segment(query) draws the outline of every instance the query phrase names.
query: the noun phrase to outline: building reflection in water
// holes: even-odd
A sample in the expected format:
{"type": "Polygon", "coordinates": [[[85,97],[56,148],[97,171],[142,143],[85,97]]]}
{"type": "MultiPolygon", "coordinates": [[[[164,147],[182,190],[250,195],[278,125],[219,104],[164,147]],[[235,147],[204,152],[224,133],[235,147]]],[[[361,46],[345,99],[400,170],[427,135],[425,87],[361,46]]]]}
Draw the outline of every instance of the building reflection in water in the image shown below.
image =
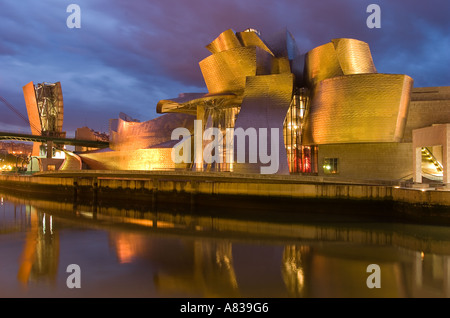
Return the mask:
{"type": "Polygon", "coordinates": [[[59,236],[53,227],[53,218],[51,214],[41,213],[31,206],[26,206],[26,218],[29,224],[22,254],[20,260],[20,264],[18,272],[18,279],[24,287],[30,282],[44,282],[55,285],[58,270],[59,250],[59,236]]]}
{"type": "MultiPolygon", "coordinates": [[[[147,270],[151,269],[153,277],[152,287],[160,297],[252,297],[257,285],[272,291],[271,297],[450,297],[450,232],[444,227],[404,226],[395,231],[391,226],[358,227],[354,222],[347,227],[324,224],[278,224],[271,222],[226,219],[165,213],[136,212],[110,208],[86,212],[70,209],[70,204],[61,205],[56,213],[54,202],[49,205],[39,201],[18,210],[18,203],[8,220],[0,222],[0,236],[16,231],[26,234],[17,273],[18,280],[22,285],[36,284],[54,285],[58,274],[60,253],[71,253],[60,249],[60,233],[68,228],[83,230],[90,227],[107,232],[110,246],[104,248],[113,250],[119,265],[141,263],[147,270]],[[370,289],[366,286],[367,266],[373,263],[381,266],[381,289],[370,289]],[[431,234],[439,231],[438,239],[433,240],[431,234]],[[255,271],[255,263],[260,267],[255,275],[247,275],[255,271]],[[426,232],[421,236],[416,234],[418,228],[426,232]]],[[[114,282],[113,272],[109,279],[114,282]]]]}
{"type": "Polygon", "coordinates": [[[121,264],[130,263],[134,261],[137,257],[145,251],[146,247],[145,240],[142,240],[142,235],[138,234],[128,233],[114,232],[109,235],[110,240],[110,244],[114,249],[117,255],[118,261],[121,264]]]}
{"type": "Polygon", "coordinates": [[[231,242],[213,240],[191,239],[181,242],[177,240],[168,242],[160,239],[149,240],[148,235],[132,233],[112,232],[109,236],[110,245],[116,253],[119,263],[124,264],[139,260],[144,260],[151,263],[157,270],[154,279],[155,288],[163,295],[197,295],[201,297],[239,297],[238,287],[233,265],[232,246],[231,242]]]}
{"type": "Polygon", "coordinates": [[[288,292],[291,297],[304,297],[308,295],[305,292],[305,271],[304,267],[305,257],[307,259],[310,248],[304,245],[299,246],[293,245],[287,245],[284,249],[282,264],[282,276],[288,292]]]}
{"type": "Polygon", "coordinates": [[[411,276],[413,275],[414,279],[410,280],[412,284],[411,288],[412,292],[407,296],[416,297],[450,297],[450,257],[447,255],[425,254],[422,252],[412,252],[415,257],[415,262],[413,263],[411,276]]]}
{"type": "Polygon", "coordinates": [[[414,251],[402,248],[378,247],[362,247],[334,246],[330,247],[323,246],[287,245],[284,250],[282,272],[284,281],[291,297],[394,297],[411,298],[434,297],[438,298],[445,297],[450,297],[450,256],[414,251]],[[366,266],[375,259],[381,269],[381,289],[370,289],[365,286],[366,278],[371,274],[366,272],[366,266]]]}
{"type": "Polygon", "coordinates": [[[155,286],[163,295],[195,295],[199,297],[240,297],[239,293],[238,286],[234,270],[232,254],[232,244],[228,242],[217,242],[213,241],[193,240],[189,249],[191,254],[187,256],[187,261],[181,266],[173,267],[175,266],[166,267],[157,273],[154,278],[155,286]]]}

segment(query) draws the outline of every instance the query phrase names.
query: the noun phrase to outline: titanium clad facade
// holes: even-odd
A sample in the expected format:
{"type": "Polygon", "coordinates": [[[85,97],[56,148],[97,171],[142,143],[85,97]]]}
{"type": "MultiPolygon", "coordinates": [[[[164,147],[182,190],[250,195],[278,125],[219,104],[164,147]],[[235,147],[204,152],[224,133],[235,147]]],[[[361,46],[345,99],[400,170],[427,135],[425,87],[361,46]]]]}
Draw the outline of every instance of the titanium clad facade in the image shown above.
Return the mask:
{"type": "Polygon", "coordinates": [[[233,30],[229,29],[220,34],[218,37],[205,47],[210,51],[210,52],[214,54],[217,53],[235,48],[241,47],[241,44],[233,30]]]}
{"type": "Polygon", "coordinates": [[[178,141],[171,141],[171,134],[174,129],[180,127],[186,127],[192,131],[194,116],[186,114],[175,113],[169,114],[144,122],[140,122],[130,117],[123,113],[120,113],[117,123],[112,126],[110,132],[110,150],[103,149],[79,154],[80,158],[90,169],[99,170],[173,170],[177,168],[186,169],[185,165],[175,164],[171,158],[172,148],[178,141]]]}
{"type": "Polygon", "coordinates": [[[238,32],[236,33],[237,37],[242,44],[242,45],[247,47],[254,46],[259,47],[273,56],[272,52],[262,40],[258,35],[257,33],[249,31],[244,31],[242,32],[238,32]]]}
{"type": "Polygon", "coordinates": [[[375,66],[373,62],[372,57],[369,46],[366,42],[361,41],[353,39],[343,38],[333,39],[331,42],[333,43],[340,66],[342,70],[343,74],[348,75],[354,74],[375,73],[377,72],[375,66]]]}
{"type": "Polygon", "coordinates": [[[338,60],[336,51],[332,43],[327,43],[310,51],[306,54],[305,71],[305,76],[307,80],[307,84],[312,87],[324,79],[336,77],[344,75],[338,60]]]}
{"type": "Polygon", "coordinates": [[[139,149],[127,151],[92,152],[88,152],[80,154],[79,155],[84,163],[91,169],[96,170],[174,170],[176,166],[171,159],[171,154],[172,148],[168,147],[169,148],[161,148],[139,149]]]}
{"type": "Polygon", "coordinates": [[[303,141],[304,145],[321,144],[376,142],[399,142],[403,137],[408,111],[410,92],[414,81],[406,75],[374,74],[360,74],[336,77],[324,80],[317,84],[314,90],[309,112],[305,125],[303,141]]]}
{"type": "MultiPolygon", "coordinates": [[[[194,125],[194,132],[203,134],[209,128],[216,128],[225,136],[227,129],[232,128],[234,132],[234,147],[230,150],[225,140],[210,155],[203,151],[210,147],[211,139],[191,150],[192,162],[184,168],[202,171],[226,171],[246,173],[264,173],[261,168],[269,168],[273,165],[267,158],[275,159],[278,165],[277,174],[302,173],[324,176],[363,179],[396,179],[407,178],[410,171],[411,153],[410,140],[411,130],[425,123],[436,121],[436,116],[427,114],[425,120],[420,119],[421,109],[414,107],[410,117],[410,103],[413,81],[411,77],[401,74],[381,74],[376,71],[368,43],[354,39],[344,38],[334,39],[305,53],[300,52],[291,34],[285,29],[264,39],[257,30],[251,29],[236,33],[230,29],[222,33],[206,47],[212,54],[198,63],[209,92],[201,93],[180,94],[178,98],[158,101],[157,113],[182,113],[194,115],[201,124],[194,125]],[[271,147],[272,138],[277,132],[276,141],[278,148],[271,147]],[[261,149],[260,141],[267,145],[265,155],[261,149]],[[220,158],[220,162],[210,163],[211,157],[220,158]],[[379,152],[386,152],[382,158],[376,157],[379,152]],[[233,163],[228,163],[229,155],[233,157],[233,163]],[[240,153],[244,149],[244,161],[240,153]],[[249,133],[253,129],[256,135],[249,133]],[[240,138],[236,132],[241,131],[240,138]]],[[[116,149],[137,151],[137,147],[145,147],[143,140],[149,140],[155,121],[144,124],[119,121],[118,130],[111,132],[116,149]]],[[[429,109],[442,109],[438,112],[445,115],[440,121],[447,121],[446,111],[449,104],[437,99],[429,109]]],[[[168,151],[170,144],[159,144],[151,148],[168,151]]],[[[170,162],[160,163],[159,167],[170,167],[170,162]]],[[[161,129],[157,132],[165,135],[171,132],[161,129]]],[[[169,160],[168,153],[159,160],[169,160]]]]}
{"type": "Polygon", "coordinates": [[[139,122],[134,120],[130,120],[125,114],[121,113],[118,120],[117,129],[111,136],[110,145],[111,143],[111,149],[117,151],[130,151],[140,149],[144,149],[169,141],[173,130],[178,127],[185,127],[192,131],[193,129],[193,121],[195,117],[187,114],[181,114],[175,113],[162,116],[146,122],[139,122]]]}
{"type": "Polygon", "coordinates": [[[249,47],[241,47],[232,49],[214,54],[206,58],[200,62],[200,66],[209,94],[214,94],[234,92],[238,92],[244,90],[247,76],[265,75],[270,74],[272,67],[272,55],[259,47],[253,46],[249,47]]]}
{"type": "MultiPolygon", "coordinates": [[[[268,150],[270,153],[270,146],[274,144],[271,140],[272,136],[271,131],[273,127],[278,132],[277,143],[279,146],[277,157],[273,159],[278,161],[279,166],[277,170],[277,174],[289,174],[289,170],[286,151],[284,146],[283,125],[292,97],[294,78],[293,74],[287,73],[283,74],[249,77],[247,81],[244,99],[235,126],[235,131],[240,128],[244,131],[255,128],[258,132],[260,128],[267,129],[267,140],[268,150]]],[[[249,138],[245,145],[246,163],[235,163],[235,172],[248,172],[259,173],[261,168],[268,165],[262,162],[259,156],[256,163],[251,163],[249,159],[249,155],[251,147],[249,138]]],[[[261,154],[260,139],[258,139],[258,153],[261,154]]],[[[260,133],[257,138],[264,138],[260,133]]],[[[235,149],[237,145],[237,141],[235,139],[235,149]]]]}
{"type": "MultiPolygon", "coordinates": [[[[449,110],[450,91],[448,87],[413,89],[413,78],[402,74],[381,74],[376,71],[368,43],[351,38],[338,38],[304,53],[300,51],[291,33],[286,29],[265,38],[257,30],[249,28],[241,32],[226,30],[205,47],[212,53],[198,63],[208,92],[180,93],[177,98],[160,100],[156,107],[157,112],[164,115],[149,121],[140,122],[122,113],[110,124],[110,149],[82,152],[79,157],[92,169],[129,170],[186,170],[281,174],[300,173],[342,178],[406,180],[412,173],[412,147],[413,130],[438,123],[445,124],[450,123],[449,110]],[[189,149],[179,140],[172,140],[172,133],[177,127],[185,142],[191,142],[189,149]],[[179,151],[182,143],[183,161],[172,159],[172,150],[179,151]],[[230,130],[234,141],[233,148],[228,143],[230,130]]],[[[23,88],[32,134],[63,135],[63,100],[60,82],[34,85],[31,81],[23,88]]],[[[438,163],[445,156],[432,144],[429,149],[421,149],[438,163]]],[[[64,166],[79,167],[79,161],[74,160],[64,166]]]]}
{"type": "MultiPolygon", "coordinates": [[[[233,33],[230,29],[224,32],[206,47],[213,54],[199,62],[199,65],[209,92],[202,97],[183,102],[177,99],[160,101],[157,106],[157,111],[161,113],[168,112],[179,112],[192,113],[196,110],[197,119],[202,121],[201,132],[210,127],[218,127],[223,134],[226,128],[243,129],[256,129],[257,135],[254,142],[258,143],[259,129],[264,129],[268,132],[267,143],[270,155],[271,143],[271,129],[275,128],[278,133],[276,140],[277,154],[272,154],[280,168],[275,173],[289,173],[283,126],[293,95],[295,82],[302,82],[304,57],[300,55],[292,35],[286,29],[271,38],[271,45],[264,41],[257,30],[248,29],[242,32],[233,33]],[[272,48],[278,53],[274,54],[272,48]]],[[[232,162],[219,162],[215,164],[204,164],[203,152],[205,144],[202,149],[198,148],[194,155],[193,170],[204,170],[252,172],[260,173],[261,167],[265,167],[267,162],[247,160],[243,163],[232,162]]],[[[250,149],[247,143],[244,150],[248,158],[250,149]]],[[[229,158],[224,152],[219,158],[229,158]]],[[[228,148],[224,140],[223,149],[228,148]]],[[[237,156],[236,147],[233,151],[237,156]]]]}
{"type": "MultiPolygon", "coordinates": [[[[284,141],[283,126],[287,111],[291,102],[294,88],[294,83],[297,75],[299,82],[303,75],[303,66],[298,67],[295,75],[292,70],[292,64],[295,57],[297,63],[304,60],[299,57],[298,50],[292,36],[285,30],[272,39],[272,45],[267,44],[256,30],[250,29],[236,33],[236,37],[240,41],[241,47],[236,45],[228,46],[227,50],[215,53],[199,63],[210,94],[227,94],[231,92],[242,97],[241,102],[235,105],[237,117],[236,123],[229,121],[224,125],[228,128],[231,123],[236,131],[245,131],[255,129],[257,141],[253,139],[252,143],[258,143],[260,138],[267,138],[267,146],[271,145],[271,129],[275,128],[278,133],[276,144],[278,145],[276,159],[278,167],[276,173],[283,174],[289,173],[289,169],[284,141]],[[259,134],[260,128],[267,130],[268,136],[263,137],[259,134]],[[273,53],[271,49],[275,49],[278,54],[273,53]]],[[[250,145],[250,139],[246,139],[248,143],[241,150],[245,151],[245,163],[237,162],[237,153],[238,149],[236,143],[234,150],[234,163],[225,167],[230,170],[237,172],[252,172],[259,173],[266,165],[258,158],[250,160],[249,154],[252,150],[254,145],[250,145]]],[[[209,107],[199,104],[197,119],[202,119],[206,122],[210,120],[214,123],[218,123],[215,117],[224,116],[216,107],[214,113],[207,111],[209,107]],[[206,116],[208,112],[212,115],[206,116]]],[[[233,38],[229,34],[227,38],[233,38]]]]}
{"type": "Polygon", "coordinates": [[[353,39],[342,38],[340,39],[334,39],[328,43],[313,49],[306,54],[306,68],[305,70],[308,84],[313,86],[323,80],[339,76],[346,75],[369,73],[376,73],[376,69],[374,65],[369,47],[367,43],[353,39]]]}

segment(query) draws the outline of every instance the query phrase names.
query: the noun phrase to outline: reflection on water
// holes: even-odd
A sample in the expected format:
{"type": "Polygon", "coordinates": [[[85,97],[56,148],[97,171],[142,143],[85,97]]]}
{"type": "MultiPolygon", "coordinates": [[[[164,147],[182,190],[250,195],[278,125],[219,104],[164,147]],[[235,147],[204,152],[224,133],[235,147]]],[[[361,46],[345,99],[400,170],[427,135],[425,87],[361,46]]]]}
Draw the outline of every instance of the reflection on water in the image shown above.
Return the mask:
{"type": "Polygon", "coordinates": [[[238,219],[187,213],[138,210],[109,207],[85,207],[59,202],[24,199],[0,194],[0,297],[269,297],[448,297],[450,293],[450,227],[411,224],[346,221],[277,222],[242,218],[238,219]],[[71,289],[66,286],[67,268],[72,263],[81,267],[81,289],[71,289]],[[366,281],[369,275],[366,268],[370,264],[379,264],[381,271],[381,289],[367,288],[366,281]]]}
{"type": "Polygon", "coordinates": [[[31,206],[26,206],[29,226],[27,231],[23,251],[20,260],[20,266],[18,272],[18,280],[25,286],[29,280],[45,280],[49,283],[54,284],[58,267],[59,251],[59,244],[58,233],[53,234],[53,228],[52,216],[42,212],[38,214],[35,208],[31,206]]]}

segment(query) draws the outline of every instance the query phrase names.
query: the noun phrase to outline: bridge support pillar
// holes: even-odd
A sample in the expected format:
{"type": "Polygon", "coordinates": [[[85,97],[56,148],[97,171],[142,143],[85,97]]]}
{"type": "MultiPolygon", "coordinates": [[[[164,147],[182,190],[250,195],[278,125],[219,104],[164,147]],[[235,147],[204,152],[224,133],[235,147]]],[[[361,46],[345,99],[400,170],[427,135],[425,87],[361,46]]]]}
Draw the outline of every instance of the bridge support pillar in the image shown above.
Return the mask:
{"type": "Polygon", "coordinates": [[[50,159],[53,157],[53,141],[48,141],[47,144],[47,158],[50,159]]]}

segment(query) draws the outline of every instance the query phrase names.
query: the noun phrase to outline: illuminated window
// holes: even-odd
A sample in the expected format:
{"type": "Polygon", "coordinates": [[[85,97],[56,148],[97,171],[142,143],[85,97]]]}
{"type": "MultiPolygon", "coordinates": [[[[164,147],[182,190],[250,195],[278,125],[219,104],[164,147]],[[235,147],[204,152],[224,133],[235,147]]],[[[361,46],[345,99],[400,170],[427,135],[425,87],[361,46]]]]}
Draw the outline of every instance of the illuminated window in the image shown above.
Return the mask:
{"type": "Polygon", "coordinates": [[[326,174],[334,174],[338,173],[338,158],[326,158],[325,157],[323,167],[325,175],[326,174]]]}
{"type": "Polygon", "coordinates": [[[55,171],[56,170],[56,166],[54,165],[49,165],[51,164],[47,165],[47,170],[50,171],[55,171]]]}
{"type": "Polygon", "coordinates": [[[312,159],[312,151],[311,147],[302,146],[302,130],[303,120],[306,114],[307,106],[309,103],[309,94],[307,88],[297,88],[292,98],[291,103],[286,115],[283,129],[284,139],[290,173],[310,173],[315,172],[316,166],[313,166],[314,162],[312,159]]]}

